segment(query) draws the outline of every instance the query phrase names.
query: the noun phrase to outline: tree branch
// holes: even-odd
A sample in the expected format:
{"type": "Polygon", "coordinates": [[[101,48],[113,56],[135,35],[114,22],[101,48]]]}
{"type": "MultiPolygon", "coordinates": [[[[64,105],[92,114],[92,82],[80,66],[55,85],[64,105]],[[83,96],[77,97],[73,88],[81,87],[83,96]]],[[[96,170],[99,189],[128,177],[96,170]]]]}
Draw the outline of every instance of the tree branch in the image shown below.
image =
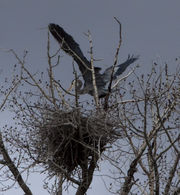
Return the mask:
{"type": "Polygon", "coordinates": [[[114,19],[118,22],[119,26],[119,41],[118,46],[116,50],[116,55],[115,53],[114,61],[112,69],[111,77],[110,82],[108,88],[109,93],[107,94],[105,98],[104,108],[105,112],[108,108],[108,104],[109,96],[111,92],[111,87],[113,79],[114,72],[115,66],[116,68],[118,58],[119,52],[121,46],[122,40],[122,27],[120,22],[115,16],[114,19]]]}
{"type": "Polygon", "coordinates": [[[169,194],[170,188],[172,181],[173,178],[177,167],[178,165],[178,163],[180,159],[180,154],[179,152],[174,162],[174,164],[171,169],[169,173],[169,177],[164,191],[164,194],[169,194]]]}
{"type": "Polygon", "coordinates": [[[14,163],[11,159],[6,149],[5,148],[2,138],[2,136],[0,133],[0,150],[3,156],[4,160],[6,163],[6,164],[16,180],[21,188],[24,192],[27,195],[32,195],[32,192],[31,191],[24,181],[21,175],[21,174],[17,168],[14,164],[14,163]]]}

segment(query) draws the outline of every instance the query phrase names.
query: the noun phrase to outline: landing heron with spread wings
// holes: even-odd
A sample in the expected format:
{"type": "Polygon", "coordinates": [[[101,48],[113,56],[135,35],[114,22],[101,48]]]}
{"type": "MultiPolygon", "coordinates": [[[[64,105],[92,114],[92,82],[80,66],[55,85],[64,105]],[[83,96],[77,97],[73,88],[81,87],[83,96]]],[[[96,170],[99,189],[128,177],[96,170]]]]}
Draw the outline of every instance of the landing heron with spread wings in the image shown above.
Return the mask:
{"type": "MultiPolygon", "coordinates": [[[[82,84],[81,80],[78,83],[78,93],[81,94],[89,94],[93,96],[94,92],[94,89],[92,77],[91,63],[83,54],[80,48],[78,43],[75,42],[72,36],[65,32],[63,28],[56,24],[51,23],[48,27],[49,27],[49,30],[53,36],[59,43],[64,51],[65,52],[71,56],[72,56],[75,61],[78,65],[83,77],[84,81],[84,85],[82,89],[81,90],[82,84]]],[[[99,98],[105,97],[109,92],[108,89],[108,84],[110,81],[113,68],[113,66],[111,66],[104,71],[104,73],[100,73],[101,68],[99,67],[94,67],[96,84],[99,98]]],[[[128,58],[125,62],[121,64],[116,66],[114,70],[113,79],[114,80],[125,71],[127,67],[138,59],[138,57],[130,56],[128,56],[128,58]]]]}

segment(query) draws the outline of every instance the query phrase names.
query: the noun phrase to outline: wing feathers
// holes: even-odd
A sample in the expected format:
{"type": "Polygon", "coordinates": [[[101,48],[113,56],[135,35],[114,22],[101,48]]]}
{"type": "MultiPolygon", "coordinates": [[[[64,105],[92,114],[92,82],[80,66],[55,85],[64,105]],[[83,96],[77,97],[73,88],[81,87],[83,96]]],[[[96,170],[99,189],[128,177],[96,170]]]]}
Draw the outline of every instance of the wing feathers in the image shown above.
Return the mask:
{"type": "Polygon", "coordinates": [[[90,72],[88,70],[89,67],[90,69],[90,64],[89,62],[83,54],[80,48],[78,43],[75,42],[72,36],[65,32],[63,28],[58,25],[52,23],[48,25],[49,29],[49,30],[53,36],[60,44],[63,51],[67,53],[74,58],[74,59],[78,65],[80,70],[83,76],[86,72],[90,72]]]}
{"type": "Polygon", "coordinates": [[[134,63],[138,58],[139,60],[139,56],[134,57],[132,54],[132,56],[128,55],[128,59],[123,63],[117,66],[117,69],[114,75],[114,79],[116,79],[116,77],[122,74],[130,64],[134,63]]]}

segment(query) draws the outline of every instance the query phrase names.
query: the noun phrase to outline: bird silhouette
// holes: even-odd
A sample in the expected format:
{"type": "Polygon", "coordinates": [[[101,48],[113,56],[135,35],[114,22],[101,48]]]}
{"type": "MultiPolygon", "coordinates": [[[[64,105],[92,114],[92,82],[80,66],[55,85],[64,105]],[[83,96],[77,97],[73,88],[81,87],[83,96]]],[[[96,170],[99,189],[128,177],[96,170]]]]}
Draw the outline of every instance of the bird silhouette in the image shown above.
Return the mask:
{"type": "MultiPolygon", "coordinates": [[[[77,63],[81,73],[84,80],[84,85],[82,89],[81,90],[82,85],[82,81],[78,80],[78,85],[77,90],[79,94],[90,94],[92,97],[94,94],[94,89],[92,75],[91,63],[83,54],[80,48],[78,43],[76,43],[72,36],[65,32],[63,28],[56,24],[52,23],[51,22],[48,26],[49,30],[55,39],[57,40],[61,47],[63,51],[72,56],[76,63],[77,63]]],[[[101,68],[99,67],[94,67],[96,85],[98,93],[98,97],[101,98],[105,97],[109,92],[108,87],[109,81],[110,83],[113,67],[114,66],[110,66],[103,72],[105,73],[100,73],[101,68]]],[[[133,55],[131,56],[129,55],[127,60],[123,63],[119,65],[115,66],[112,80],[114,80],[125,71],[128,66],[133,63],[138,59],[138,56],[134,57],[133,55]]]]}

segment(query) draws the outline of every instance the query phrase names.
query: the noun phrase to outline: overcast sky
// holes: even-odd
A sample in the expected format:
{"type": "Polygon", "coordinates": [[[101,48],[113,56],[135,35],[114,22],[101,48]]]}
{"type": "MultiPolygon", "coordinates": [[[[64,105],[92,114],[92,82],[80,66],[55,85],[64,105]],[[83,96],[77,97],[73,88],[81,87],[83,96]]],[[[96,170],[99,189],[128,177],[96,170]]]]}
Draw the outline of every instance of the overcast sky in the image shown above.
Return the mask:
{"type": "MultiPolygon", "coordinates": [[[[150,69],[153,61],[157,61],[162,65],[166,62],[170,65],[171,69],[175,69],[175,58],[180,56],[180,0],[150,0],[152,1],[138,0],[134,1],[130,0],[51,0],[0,0],[0,48],[7,49],[14,49],[21,56],[24,49],[29,51],[27,62],[30,69],[34,71],[44,69],[47,64],[46,50],[47,38],[47,25],[50,23],[56,23],[60,25],[69,33],[73,36],[76,41],[80,44],[81,48],[87,57],[89,57],[87,52],[89,48],[89,44],[87,38],[84,33],[90,30],[92,35],[94,48],[94,54],[97,59],[104,59],[97,64],[103,67],[112,66],[115,50],[118,43],[119,30],[118,25],[112,17],[116,16],[122,24],[122,32],[123,42],[120,51],[119,61],[121,62],[127,58],[128,54],[140,55],[140,59],[138,62],[141,66],[141,71],[146,72],[150,69]]],[[[63,53],[62,63],[57,73],[61,81],[68,84],[72,79],[72,69],[71,65],[72,59],[63,53]]],[[[3,75],[8,75],[10,69],[16,61],[11,55],[0,50],[0,69],[3,70],[3,75]]],[[[108,194],[99,183],[100,179],[92,184],[92,189],[88,191],[88,195],[108,194]]],[[[39,195],[42,187],[37,185],[36,176],[31,187],[32,190],[35,195],[39,195]]],[[[58,47],[56,42],[52,41],[53,45],[50,47],[58,47]]],[[[21,192],[13,192],[13,194],[21,195],[21,192]]],[[[11,193],[0,193],[7,195],[12,194],[12,190],[11,193]]]]}

